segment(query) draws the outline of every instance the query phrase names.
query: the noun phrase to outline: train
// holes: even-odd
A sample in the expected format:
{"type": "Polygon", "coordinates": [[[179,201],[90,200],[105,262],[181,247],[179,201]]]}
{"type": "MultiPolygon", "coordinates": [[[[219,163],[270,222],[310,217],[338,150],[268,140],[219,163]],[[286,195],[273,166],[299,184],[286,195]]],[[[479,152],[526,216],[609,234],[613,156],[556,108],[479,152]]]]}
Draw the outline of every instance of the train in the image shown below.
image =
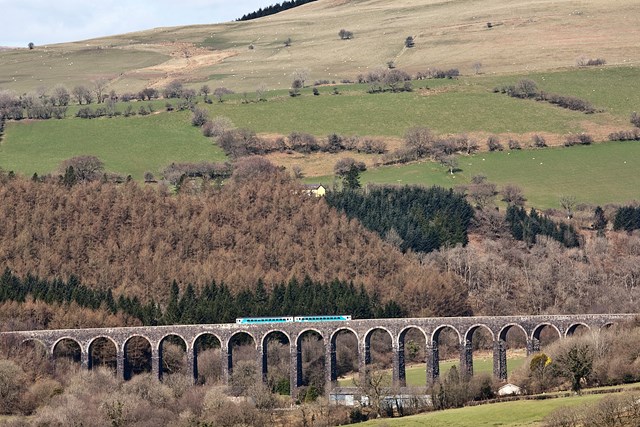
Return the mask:
{"type": "Polygon", "coordinates": [[[297,316],[293,317],[289,316],[277,317],[268,317],[246,318],[236,318],[236,324],[262,324],[273,323],[314,322],[324,322],[347,321],[353,320],[351,315],[329,315],[327,316],[297,316]]]}

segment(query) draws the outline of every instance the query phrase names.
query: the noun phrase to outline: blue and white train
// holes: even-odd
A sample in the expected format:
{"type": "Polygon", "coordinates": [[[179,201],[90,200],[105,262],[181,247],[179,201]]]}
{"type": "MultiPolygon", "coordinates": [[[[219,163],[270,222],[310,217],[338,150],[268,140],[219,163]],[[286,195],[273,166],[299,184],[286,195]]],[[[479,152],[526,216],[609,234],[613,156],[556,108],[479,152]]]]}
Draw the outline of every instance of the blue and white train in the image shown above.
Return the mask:
{"type": "Polygon", "coordinates": [[[236,318],[236,324],[255,324],[278,323],[307,322],[324,322],[347,321],[353,320],[351,315],[330,315],[328,316],[307,316],[285,317],[269,317],[247,318],[236,318]]]}

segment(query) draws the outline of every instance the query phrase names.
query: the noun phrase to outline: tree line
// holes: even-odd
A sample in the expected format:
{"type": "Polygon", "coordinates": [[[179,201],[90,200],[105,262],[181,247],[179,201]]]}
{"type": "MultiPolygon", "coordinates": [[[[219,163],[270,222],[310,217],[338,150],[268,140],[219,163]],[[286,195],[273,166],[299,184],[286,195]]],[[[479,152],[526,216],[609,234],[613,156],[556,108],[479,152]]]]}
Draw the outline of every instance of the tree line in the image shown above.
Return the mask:
{"type": "Polygon", "coordinates": [[[512,205],[507,208],[506,220],[509,225],[512,236],[517,240],[524,241],[530,245],[535,243],[538,235],[548,236],[559,242],[568,248],[579,246],[579,238],[578,234],[572,225],[563,223],[556,223],[546,216],[539,214],[533,207],[528,215],[526,211],[523,207],[512,205]]]}
{"type": "Polygon", "coordinates": [[[613,223],[614,230],[623,230],[629,232],[640,229],[640,207],[628,206],[624,206],[617,209],[613,223]]]}
{"type": "Polygon", "coordinates": [[[237,21],[244,21],[256,19],[262,17],[271,15],[293,8],[312,2],[317,0],[292,0],[290,1],[286,0],[281,3],[277,3],[258,10],[244,15],[240,18],[237,19],[237,21]]]}
{"type": "Polygon", "coordinates": [[[82,284],[76,276],[71,276],[68,280],[56,279],[41,279],[30,275],[20,278],[6,268],[0,279],[0,304],[11,300],[20,303],[42,301],[50,305],[75,303],[82,308],[107,311],[112,314],[123,313],[137,319],[144,325],[201,324],[233,323],[237,317],[248,317],[349,314],[358,319],[403,317],[407,313],[394,299],[383,303],[378,294],[369,292],[361,285],[357,286],[350,282],[335,280],[328,282],[317,282],[306,276],[301,282],[294,277],[286,283],[281,283],[268,287],[259,279],[254,287],[235,292],[226,284],[213,281],[206,285],[199,287],[189,284],[181,291],[177,281],[172,281],[168,303],[162,305],[152,299],[145,303],[136,296],[132,297],[121,295],[115,298],[111,290],[93,289],[82,284]]]}
{"type": "Polygon", "coordinates": [[[467,232],[473,215],[473,209],[463,196],[439,187],[427,188],[407,186],[403,187],[374,187],[365,192],[353,191],[329,192],[326,197],[327,202],[335,208],[346,213],[348,217],[358,219],[363,225],[398,247],[403,251],[430,252],[446,245],[466,244],[468,240],[467,232]]]}

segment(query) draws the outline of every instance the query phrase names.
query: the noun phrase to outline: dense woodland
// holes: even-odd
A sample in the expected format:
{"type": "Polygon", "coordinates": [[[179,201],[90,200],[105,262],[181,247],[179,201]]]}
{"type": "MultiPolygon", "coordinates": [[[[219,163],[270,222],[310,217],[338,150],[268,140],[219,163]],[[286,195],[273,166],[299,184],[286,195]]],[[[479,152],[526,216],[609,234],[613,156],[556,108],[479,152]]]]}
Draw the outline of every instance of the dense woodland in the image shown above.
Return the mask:
{"type": "MultiPolygon", "coordinates": [[[[189,287],[199,298],[213,282],[236,297],[242,292],[253,292],[261,282],[269,296],[292,281],[306,278],[319,287],[352,283],[376,301],[370,312],[378,316],[393,296],[395,305],[385,315],[405,314],[409,316],[624,311],[637,311],[640,276],[640,239],[635,235],[606,230],[608,222],[625,209],[579,213],[568,226],[537,213],[529,215],[520,208],[510,208],[507,216],[489,207],[473,211],[460,195],[442,190],[376,188],[330,194],[325,200],[309,196],[298,184],[274,168],[258,179],[234,177],[223,185],[185,181],[176,195],[157,185],[146,186],[135,183],[80,182],[69,187],[56,178],[33,181],[3,173],[0,183],[0,263],[22,284],[36,279],[56,286],[80,284],[94,295],[90,298],[67,287],[63,298],[37,296],[33,303],[34,290],[4,300],[7,310],[18,300],[36,304],[36,324],[26,318],[21,324],[42,327],[54,325],[83,326],[77,317],[69,314],[69,303],[82,310],[98,309],[96,316],[86,316],[92,326],[109,325],[119,318],[122,324],[168,323],[164,316],[175,280],[182,296],[189,287]],[[329,206],[340,203],[363,216],[350,219],[329,206]],[[426,230],[438,239],[408,239],[405,231],[426,230]],[[408,246],[409,241],[440,243],[421,253],[419,246],[408,246]],[[577,239],[575,228],[591,227],[598,219],[599,231],[583,231],[577,239]],[[410,199],[420,200],[410,207],[405,203],[410,199]],[[42,301],[54,304],[44,311],[42,301]]],[[[221,316],[188,317],[178,321],[227,321],[250,310],[221,316]]],[[[335,312],[354,307],[337,304],[333,307],[322,307],[318,311],[335,312]]]]}
{"type": "Polygon", "coordinates": [[[286,0],[281,3],[277,3],[247,14],[243,15],[238,21],[245,21],[255,19],[262,17],[271,15],[296,7],[312,2],[317,0],[286,0]]]}
{"type": "Polygon", "coordinates": [[[540,214],[533,208],[528,215],[524,208],[511,205],[507,208],[506,220],[509,225],[512,236],[516,239],[531,244],[535,243],[538,235],[550,237],[568,247],[575,247],[579,246],[579,236],[573,227],[562,222],[557,223],[546,216],[540,214]]]}
{"type": "Polygon", "coordinates": [[[370,295],[375,294],[384,305],[393,295],[404,312],[416,315],[457,315],[471,312],[457,278],[421,264],[417,258],[403,255],[399,249],[328,206],[324,200],[310,196],[296,183],[276,171],[270,178],[244,181],[236,178],[223,186],[208,185],[184,186],[178,194],[172,194],[165,189],[130,182],[118,185],[104,182],[78,183],[70,187],[55,179],[38,182],[5,175],[0,186],[0,264],[22,280],[28,275],[51,281],[57,278],[68,283],[73,277],[88,287],[106,295],[110,290],[116,302],[120,296],[137,298],[143,306],[153,300],[163,307],[169,300],[171,283],[175,280],[183,290],[190,282],[198,292],[213,281],[226,284],[234,294],[252,288],[261,279],[270,293],[277,284],[307,276],[314,282],[330,283],[336,280],[362,285],[370,295]]]}
{"type": "Polygon", "coordinates": [[[473,216],[473,210],[463,196],[456,194],[451,190],[447,190],[437,187],[427,188],[402,186],[404,187],[386,187],[372,188],[365,192],[355,191],[330,192],[326,198],[329,205],[346,213],[349,218],[356,218],[366,227],[400,247],[403,252],[410,250],[417,252],[430,252],[445,245],[454,246],[459,243],[465,245],[468,241],[467,231],[473,216]]]}

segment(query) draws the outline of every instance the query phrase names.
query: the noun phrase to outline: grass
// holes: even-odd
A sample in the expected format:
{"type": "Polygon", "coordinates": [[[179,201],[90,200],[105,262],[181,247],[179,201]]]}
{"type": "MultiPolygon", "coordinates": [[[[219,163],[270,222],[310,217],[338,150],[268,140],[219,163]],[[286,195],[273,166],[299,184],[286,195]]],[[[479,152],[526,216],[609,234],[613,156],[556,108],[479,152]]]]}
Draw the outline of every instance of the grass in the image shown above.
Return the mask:
{"type": "MultiPolygon", "coordinates": [[[[407,386],[425,386],[426,382],[426,369],[424,365],[420,364],[406,367],[405,371],[406,375],[407,386]]],[[[474,359],[474,374],[486,374],[491,375],[493,371],[493,360],[491,356],[476,356],[474,359]]],[[[459,370],[459,362],[456,360],[445,360],[440,362],[440,375],[445,376],[454,365],[459,370]]],[[[511,373],[520,367],[526,359],[523,357],[516,357],[508,359],[508,371],[511,373]]],[[[340,386],[348,387],[353,386],[353,382],[351,378],[345,378],[338,381],[340,386]]]]}
{"type": "Polygon", "coordinates": [[[394,61],[397,66],[413,73],[431,68],[459,68],[463,74],[473,74],[472,63],[483,62],[482,72],[489,74],[547,70],[574,66],[578,57],[585,55],[603,57],[611,64],[637,63],[640,57],[639,30],[631,18],[640,14],[640,5],[634,0],[589,0],[581,3],[522,0],[470,2],[446,2],[430,0],[363,0],[352,2],[322,0],[257,20],[221,24],[160,28],[80,42],[17,50],[0,53],[0,77],[25,73],[18,79],[3,79],[1,86],[21,92],[31,90],[42,84],[88,81],[96,76],[108,77],[116,89],[136,91],[169,75],[190,82],[194,87],[206,82],[227,86],[237,91],[246,90],[252,91],[262,83],[271,88],[289,88],[294,69],[309,69],[310,80],[325,79],[339,81],[344,78],[355,79],[358,74],[394,61]],[[163,69],[149,70],[146,66],[164,64],[170,54],[179,57],[186,42],[202,49],[177,69],[174,60],[163,69]],[[72,66],[63,60],[53,66],[39,56],[44,53],[71,59],[76,52],[82,52],[72,66]],[[233,55],[223,60],[199,61],[195,58],[206,56],[207,50],[233,55]],[[352,40],[340,40],[337,33],[342,27],[355,33],[352,40]],[[416,40],[415,48],[405,49],[403,42],[409,34],[416,40]],[[291,47],[283,47],[286,38],[292,38],[291,47]],[[220,81],[208,76],[226,76],[220,81]],[[487,21],[496,25],[487,28],[487,21]]]}
{"type": "MultiPolygon", "coordinates": [[[[290,98],[285,90],[269,91],[266,102],[243,103],[244,94],[229,95],[223,103],[198,104],[210,111],[211,116],[223,115],[232,119],[237,126],[249,128],[263,134],[288,134],[293,131],[303,131],[323,137],[331,133],[386,138],[391,146],[400,144],[407,129],[413,126],[428,126],[438,133],[470,133],[482,143],[487,134],[499,134],[503,143],[512,136],[527,145],[532,133],[541,133],[557,143],[569,132],[596,130],[596,135],[606,135],[611,130],[629,127],[628,117],[631,106],[640,105],[640,91],[633,90],[640,79],[640,67],[610,67],[567,71],[528,73],[528,77],[535,79],[542,89],[589,99],[605,112],[588,115],[559,108],[546,103],[516,99],[490,92],[493,86],[516,82],[524,75],[464,77],[459,80],[429,80],[415,82],[415,92],[366,94],[367,85],[338,85],[340,95],[331,95],[333,87],[319,87],[320,96],[313,96],[309,87],[300,97],[290,98]]],[[[438,185],[448,187],[468,183],[473,176],[482,174],[497,185],[516,184],[523,188],[529,205],[541,208],[558,208],[560,195],[574,195],[578,202],[594,204],[621,203],[637,199],[640,175],[634,173],[640,157],[640,144],[629,142],[600,144],[584,147],[487,153],[459,157],[459,172],[451,176],[440,165],[428,162],[371,169],[362,175],[362,183],[438,185]]],[[[77,154],[93,154],[102,158],[110,170],[138,178],[147,170],[156,172],[171,162],[223,159],[225,155],[190,125],[188,112],[141,117],[89,120],[70,118],[60,121],[8,123],[4,142],[0,146],[0,167],[27,175],[53,172],[62,160],[77,154]]],[[[309,177],[306,182],[332,183],[334,177],[328,176],[338,157],[354,156],[371,164],[376,156],[341,153],[336,155],[320,154],[304,156],[282,154],[271,156],[275,162],[285,165],[300,164],[309,177]]],[[[156,111],[163,111],[166,100],[150,101],[156,111]]],[[[72,117],[79,107],[71,105],[67,114],[72,117]]],[[[136,112],[144,102],[131,104],[136,112]]],[[[118,108],[122,111],[127,104],[119,103],[118,108]]]]}
{"type": "MultiPolygon", "coordinates": [[[[603,109],[612,115],[623,119],[628,124],[630,112],[638,110],[640,103],[640,91],[638,91],[638,80],[640,76],[640,68],[636,66],[621,66],[619,67],[593,67],[574,69],[568,71],[542,72],[537,72],[526,74],[526,78],[534,80],[542,90],[551,93],[575,96],[589,101],[597,108],[603,109]]],[[[513,77],[503,77],[498,78],[492,77],[483,77],[477,80],[484,86],[496,86],[507,83],[512,85],[523,76],[513,77]]]]}
{"type": "Polygon", "coordinates": [[[43,86],[51,89],[59,84],[65,85],[69,90],[79,84],[90,85],[90,81],[99,77],[110,77],[114,84],[120,74],[140,69],[166,61],[169,57],[161,53],[143,50],[121,49],[103,49],[96,46],[65,46],[64,47],[38,48],[32,51],[14,50],[5,51],[0,53],[0,88],[11,89],[19,93],[25,92],[43,86]]]}
{"type": "Polygon", "coordinates": [[[287,134],[293,131],[302,131],[323,137],[333,132],[349,135],[402,137],[410,127],[426,126],[440,133],[484,132],[495,133],[516,133],[543,132],[564,134],[582,130],[580,123],[584,118],[583,114],[560,109],[549,104],[519,100],[495,94],[484,88],[466,87],[457,82],[417,82],[418,88],[443,86],[449,89],[436,95],[426,96],[421,92],[368,94],[363,90],[356,93],[351,91],[340,95],[329,95],[330,88],[321,88],[321,96],[311,96],[309,88],[302,96],[295,98],[284,97],[266,102],[244,104],[237,102],[227,102],[210,107],[213,113],[230,117],[237,126],[249,128],[258,132],[287,134]]]}
{"type": "Polygon", "coordinates": [[[571,397],[543,400],[524,400],[491,404],[440,411],[397,419],[389,419],[370,421],[359,425],[363,426],[414,427],[420,426],[439,427],[474,427],[493,426],[510,427],[541,426],[544,417],[558,408],[579,406],[588,404],[598,401],[604,395],[584,395],[571,397]]]}
{"type": "MultiPolygon", "coordinates": [[[[523,188],[529,206],[534,206],[541,209],[552,208],[559,208],[559,196],[564,195],[574,195],[578,203],[601,205],[609,203],[622,203],[639,199],[640,177],[636,170],[640,167],[640,142],[611,142],[610,143],[562,148],[485,153],[458,157],[460,171],[452,175],[440,165],[429,161],[407,165],[382,167],[368,170],[361,175],[361,183],[437,185],[447,187],[453,187],[470,182],[471,177],[482,174],[500,187],[506,184],[515,184],[523,188]]],[[[307,178],[307,182],[333,183],[333,177],[307,178]]]]}
{"type": "Polygon", "coordinates": [[[0,145],[0,167],[7,170],[13,170],[29,176],[35,172],[42,174],[55,172],[63,160],[79,155],[95,155],[105,162],[105,169],[141,180],[147,170],[155,174],[173,162],[221,161],[226,159],[224,153],[209,139],[202,136],[200,129],[190,126],[190,113],[182,112],[175,112],[125,118],[79,119],[52,120],[35,122],[29,121],[8,124],[6,137],[0,145]]]}

